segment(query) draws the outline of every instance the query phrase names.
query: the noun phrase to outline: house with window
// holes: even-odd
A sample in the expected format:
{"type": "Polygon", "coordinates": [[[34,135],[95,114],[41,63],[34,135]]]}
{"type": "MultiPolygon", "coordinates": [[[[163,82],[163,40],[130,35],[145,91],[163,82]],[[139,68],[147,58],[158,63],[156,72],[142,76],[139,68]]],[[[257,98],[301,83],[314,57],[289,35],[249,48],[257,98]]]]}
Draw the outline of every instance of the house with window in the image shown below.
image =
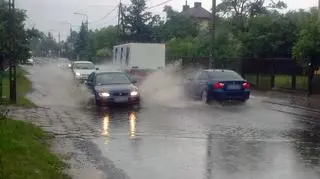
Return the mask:
{"type": "Polygon", "coordinates": [[[212,14],[209,11],[202,7],[202,3],[200,2],[196,2],[194,3],[194,7],[190,7],[186,0],[186,4],[183,7],[183,9],[181,13],[187,17],[188,17],[199,22],[200,26],[204,28],[208,27],[209,24],[212,18],[212,14]]]}

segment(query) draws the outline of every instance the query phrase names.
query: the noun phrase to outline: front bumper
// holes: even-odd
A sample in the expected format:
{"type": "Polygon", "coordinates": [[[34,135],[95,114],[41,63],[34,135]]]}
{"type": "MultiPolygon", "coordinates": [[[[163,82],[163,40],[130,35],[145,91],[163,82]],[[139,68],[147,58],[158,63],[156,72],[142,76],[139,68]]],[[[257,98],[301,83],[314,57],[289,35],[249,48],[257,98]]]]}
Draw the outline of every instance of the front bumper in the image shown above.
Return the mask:
{"type": "Polygon", "coordinates": [[[97,104],[102,105],[107,105],[122,104],[126,104],[131,105],[140,104],[140,96],[121,96],[122,98],[126,98],[126,100],[124,101],[120,101],[122,102],[117,101],[117,98],[120,96],[115,97],[117,96],[111,96],[109,97],[96,97],[96,100],[97,104]]]}

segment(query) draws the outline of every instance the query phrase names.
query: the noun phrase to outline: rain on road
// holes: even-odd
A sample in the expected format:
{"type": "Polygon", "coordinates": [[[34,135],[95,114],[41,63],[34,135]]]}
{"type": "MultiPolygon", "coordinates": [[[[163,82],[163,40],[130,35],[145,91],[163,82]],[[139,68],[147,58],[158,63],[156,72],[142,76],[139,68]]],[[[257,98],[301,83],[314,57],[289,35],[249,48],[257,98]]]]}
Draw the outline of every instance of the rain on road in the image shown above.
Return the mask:
{"type": "MultiPolygon", "coordinates": [[[[62,116],[62,121],[67,121],[69,117],[76,123],[82,122],[87,124],[76,129],[81,133],[89,133],[87,138],[82,139],[83,143],[87,140],[97,147],[99,154],[106,161],[94,165],[105,174],[100,176],[91,175],[90,178],[102,178],[159,179],[201,179],[228,179],[232,178],[243,179],[279,179],[316,179],[320,178],[320,111],[277,104],[266,102],[262,96],[253,96],[245,105],[221,105],[215,104],[208,106],[199,102],[190,102],[174,96],[178,95],[177,91],[171,90],[169,85],[173,82],[167,83],[162,81],[168,79],[161,76],[162,82],[155,90],[156,82],[160,83],[160,77],[153,85],[154,89],[146,89],[146,99],[140,109],[121,108],[106,110],[80,106],[91,96],[83,90],[76,90],[69,76],[55,65],[44,65],[40,67],[27,67],[34,85],[34,92],[29,96],[37,104],[62,114],[69,113],[69,115],[62,116]],[[77,115],[71,117],[71,113],[77,115]]],[[[69,127],[59,126],[69,132],[73,130],[72,122],[68,122],[69,127]]]]}

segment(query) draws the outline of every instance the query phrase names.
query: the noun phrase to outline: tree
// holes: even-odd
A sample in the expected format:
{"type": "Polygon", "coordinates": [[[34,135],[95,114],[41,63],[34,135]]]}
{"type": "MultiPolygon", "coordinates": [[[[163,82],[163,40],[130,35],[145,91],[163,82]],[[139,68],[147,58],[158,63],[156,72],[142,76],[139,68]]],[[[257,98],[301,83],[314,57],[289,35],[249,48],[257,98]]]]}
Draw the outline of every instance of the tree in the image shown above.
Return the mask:
{"type": "Polygon", "coordinates": [[[27,30],[27,34],[29,43],[29,47],[31,51],[32,51],[34,56],[45,56],[49,55],[49,52],[51,52],[51,55],[57,55],[59,49],[58,44],[53,38],[51,33],[46,34],[36,29],[32,28],[27,30]]]}
{"type": "Polygon", "coordinates": [[[217,11],[221,17],[227,17],[230,23],[235,27],[234,30],[239,30],[242,32],[246,30],[247,28],[246,24],[249,17],[255,17],[255,16],[264,14],[265,15],[273,11],[280,9],[286,8],[287,6],[284,2],[279,0],[280,1],[275,2],[272,0],[268,1],[264,0],[222,0],[222,1],[217,7],[217,11]]]}
{"type": "Polygon", "coordinates": [[[146,2],[145,0],[131,0],[131,5],[122,7],[122,12],[121,10],[122,18],[122,22],[121,26],[122,30],[122,41],[143,42],[147,42],[152,41],[152,27],[158,25],[160,18],[158,15],[152,16],[152,13],[147,11],[146,2]]]}
{"type": "Polygon", "coordinates": [[[13,59],[18,61],[24,61],[28,58],[30,57],[28,40],[28,36],[27,32],[24,27],[24,22],[26,18],[26,14],[25,11],[19,9],[15,9],[14,13],[10,12],[8,6],[7,2],[1,5],[0,18],[0,52],[5,54],[7,58],[11,60],[13,59]]]}
{"type": "Polygon", "coordinates": [[[290,58],[292,53],[292,47],[296,40],[297,27],[290,17],[280,14],[276,12],[272,12],[274,13],[264,15],[260,15],[253,17],[248,20],[248,30],[239,37],[243,43],[242,56],[245,57],[251,57],[270,58],[275,57],[290,58]]]}
{"type": "Polygon", "coordinates": [[[96,31],[92,34],[92,38],[94,39],[95,46],[97,50],[105,48],[112,49],[120,40],[118,36],[117,26],[109,26],[107,27],[96,31]]]}
{"type": "Polygon", "coordinates": [[[75,52],[80,60],[85,59],[83,60],[88,60],[89,56],[88,52],[89,48],[89,40],[88,42],[89,37],[89,33],[87,27],[88,26],[84,23],[82,23],[80,29],[80,31],[77,37],[75,45],[75,52]]]}
{"type": "Polygon", "coordinates": [[[293,56],[298,59],[303,63],[311,63],[312,65],[317,67],[320,66],[320,59],[319,61],[320,55],[320,23],[316,14],[314,14],[307,20],[307,24],[305,25],[304,29],[301,29],[299,33],[297,42],[294,44],[293,49],[293,56]]]}

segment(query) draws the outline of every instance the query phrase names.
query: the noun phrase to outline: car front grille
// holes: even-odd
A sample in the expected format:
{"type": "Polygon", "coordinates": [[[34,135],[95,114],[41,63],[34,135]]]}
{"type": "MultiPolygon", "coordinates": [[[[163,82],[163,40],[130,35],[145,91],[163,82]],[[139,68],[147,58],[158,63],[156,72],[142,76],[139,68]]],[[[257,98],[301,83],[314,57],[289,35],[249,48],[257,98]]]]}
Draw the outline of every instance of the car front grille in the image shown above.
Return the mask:
{"type": "Polygon", "coordinates": [[[130,94],[126,92],[114,92],[110,94],[113,96],[127,96],[130,94]]]}

